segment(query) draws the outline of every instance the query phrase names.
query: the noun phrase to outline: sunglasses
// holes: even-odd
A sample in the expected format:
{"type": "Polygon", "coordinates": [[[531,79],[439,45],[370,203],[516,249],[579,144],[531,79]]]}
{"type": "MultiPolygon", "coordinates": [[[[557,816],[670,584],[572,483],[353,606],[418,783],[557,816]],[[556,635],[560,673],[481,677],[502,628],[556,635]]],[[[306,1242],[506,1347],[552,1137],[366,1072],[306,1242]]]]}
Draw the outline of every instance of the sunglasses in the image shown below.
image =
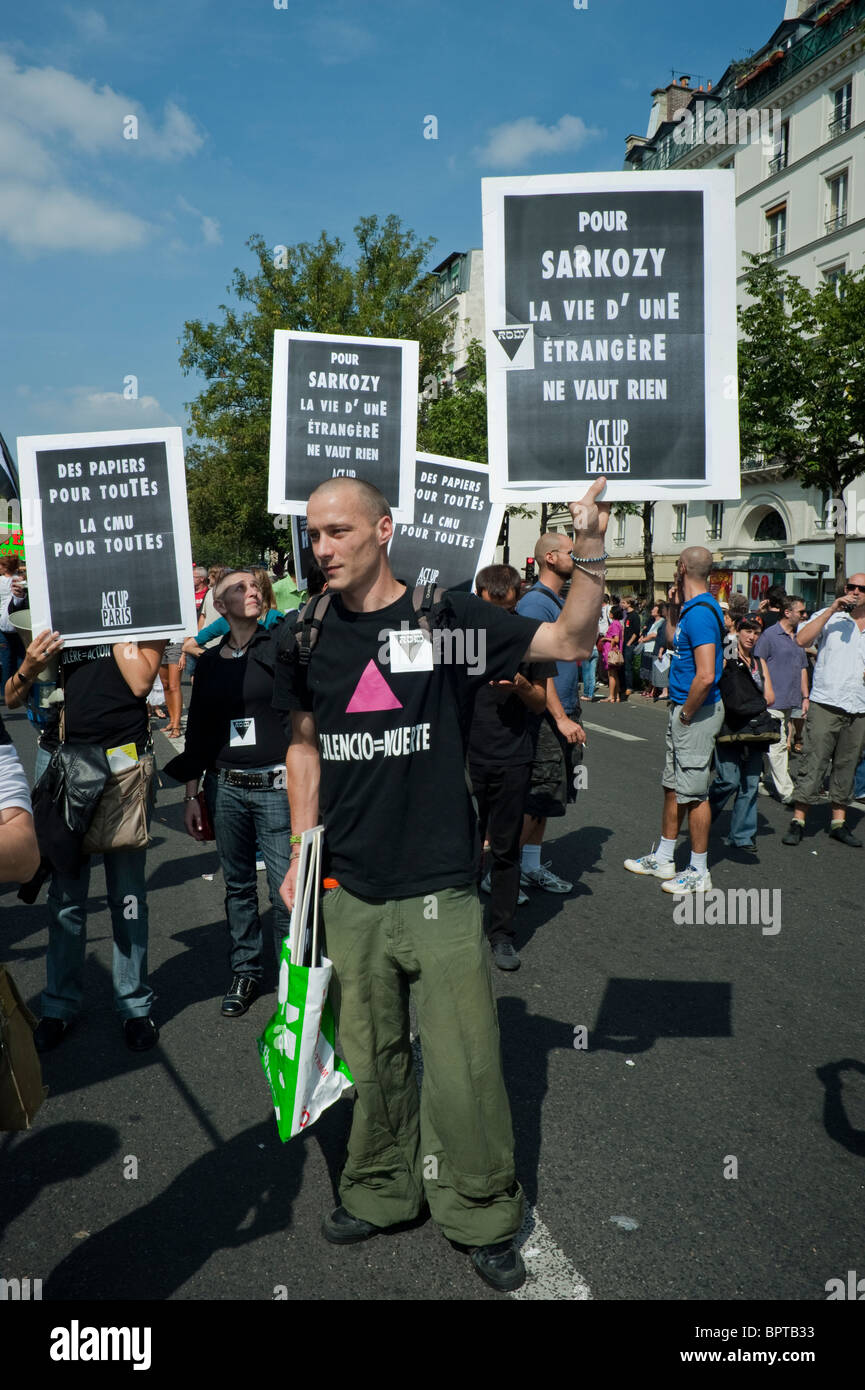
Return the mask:
{"type": "Polygon", "coordinates": [[[865,592],[865,585],[852,584],[848,583],[846,586],[846,592],[852,592],[854,591],[859,592],[865,592]]]}

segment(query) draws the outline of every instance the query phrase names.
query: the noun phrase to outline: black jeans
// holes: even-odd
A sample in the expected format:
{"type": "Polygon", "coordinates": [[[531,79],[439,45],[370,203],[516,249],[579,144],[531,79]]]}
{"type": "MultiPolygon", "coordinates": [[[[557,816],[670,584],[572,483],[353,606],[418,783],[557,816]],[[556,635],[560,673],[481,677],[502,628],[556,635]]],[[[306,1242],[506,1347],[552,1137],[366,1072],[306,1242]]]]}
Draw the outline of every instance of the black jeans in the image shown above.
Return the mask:
{"type": "Polygon", "coordinates": [[[486,934],[491,943],[501,940],[512,941],[515,934],[513,924],[519,890],[520,868],[520,852],[519,843],[525,804],[531,777],[531,765],[488,764],[471,760],[469,770],[478,805],[481,839],[488,838],[490,845],[491,867],[491,909],[486,934]]]}

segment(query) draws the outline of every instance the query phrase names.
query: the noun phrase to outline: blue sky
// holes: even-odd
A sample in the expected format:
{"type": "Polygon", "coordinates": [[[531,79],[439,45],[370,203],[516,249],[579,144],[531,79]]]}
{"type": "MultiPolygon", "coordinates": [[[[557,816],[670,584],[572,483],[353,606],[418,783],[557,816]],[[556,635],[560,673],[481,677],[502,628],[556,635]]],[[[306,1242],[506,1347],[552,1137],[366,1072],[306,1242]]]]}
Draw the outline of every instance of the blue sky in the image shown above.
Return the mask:
{"type": "Polygon", "coordinates": [[[784,0],[729,0],[723,7],[634,0],[591,0],[578,11],[568,0],[307,0],[190,0],[81,4],[48,2],[7,11],[0,41],[0,428],[15,452],[15,435],[187,423],[185,406],[202,384],[179,370],[177,344],[185,319],[217,319],[235,266],[254,269],[245,241],[255,231],[272,244],[314,240],[323,228],[350,243],[359,215],[395,213],[421,236],[438,238],[431,263],[481,242],[480,180],[483,175],[619,169],[628,132],[646,133],[651,89],[682,73],[716,81],[729,62],[762,45],[783,16],[784,0]],[[424,117],[437,117],[438,139],[424,139],[424,117]],[[138,399],[123,399],[126,377],[138,379],[138,399]],[[138,119],[138,139],[123,137],[129,116],[138,119]]]}

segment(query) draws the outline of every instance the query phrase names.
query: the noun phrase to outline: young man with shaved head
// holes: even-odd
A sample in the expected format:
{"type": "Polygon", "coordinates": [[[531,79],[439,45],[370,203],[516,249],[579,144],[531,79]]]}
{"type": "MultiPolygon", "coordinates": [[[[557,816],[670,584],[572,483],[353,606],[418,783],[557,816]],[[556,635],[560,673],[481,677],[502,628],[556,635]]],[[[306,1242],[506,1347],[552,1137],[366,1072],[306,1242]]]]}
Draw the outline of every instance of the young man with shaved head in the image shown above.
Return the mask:
{"type": "Polygon", "coordinates": [[[669,678],[670,711],[666,739],[666,760],[662,781],[664,792],[662,832],[658,848],[640,858],[624,861],[629,872],[661,878],[663,890],[675,894],[709,891],[712,887],[707,860],[711,813],[708,796],[715,742],[725,714],[719,691],[725,634],[722,609],[710,592],[707,580],[713,564],[711,553],[703,547],[687,547],[678,559],[675,584],[670,588],[666,638],[672,650],[669,678]],[[690,866],[677,875],[674,860],[676,837],[687,812],[691,844],[690,866]]]}
{"type": "MultiPolygon", "coordinates": [[[[357,1087],[351,1136],[339,1188],[341,1205],[322,1222],[325,1238],[338,1245],[361,1241],[418,1216],[426,1203],[445,1236],[469,1250],[478,1273],[499,1291],[518,1288],[526,1274],[513,1240],[522,1222],[522,1191],[515,1175],[510,1112],[502,1074],[497,1019],[477,891],[477,824],[465,779],[465,747],[474,694],[491,680],[513,680],[522,661],[579,660],[594,642],[604,584],[603,539],[609,508],[596,502],[604,481],[594,483],[581,503],[573,503],[578,563],[567,604],[555,623],[537,623],[455,590],[432,616],[433,639],[446,616],[445,641],[418,643],[419,617],[407,586],[391,571],[386,550],[394,529],[388,501],[368,483],[340,478],[321,484],[307,502],[308,535],[332,597],[307,665],[290,643],[278,665],[275,705],[292,713],[292,739],[285,762],[294,833],[324,824],[326,873],[339,883],[323,896],[327,952],[334,965],[332,996],[342,1048],[357,1087]],[[425,1072],[419,1104],[409,1032],[409,993],[417,1009],[425,1072]],[[484,657],[469,664],[469,650],[484,657]]],[[[290,908],[296,891],[297,859],[295,854],[282,893],[290,908]]]]}

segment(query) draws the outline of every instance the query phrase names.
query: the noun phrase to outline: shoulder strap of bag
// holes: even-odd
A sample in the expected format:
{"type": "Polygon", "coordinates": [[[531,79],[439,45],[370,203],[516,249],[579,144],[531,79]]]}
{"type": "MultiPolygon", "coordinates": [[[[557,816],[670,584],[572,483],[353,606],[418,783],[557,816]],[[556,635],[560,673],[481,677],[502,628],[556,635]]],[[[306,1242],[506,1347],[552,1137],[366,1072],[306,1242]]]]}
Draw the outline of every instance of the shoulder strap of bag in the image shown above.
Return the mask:
{"type": "Polygon", "coordinates": [[[307,600],[298,611],[298,622],[295,628],[295,632],[298,648],[298,659],[301,666],[307,667],[313,651],[318,642],[324,618],[331,604],[333,596],[330,592],[326,591],[307,600]]]}
{"type": "Polygon", "coordinates": [[[712,613],[719,625],[721,637],[721,642],[722,648],[727,635],[723,621],[715,610],[711,604],[698,599],[697,606],[702,606],[708,608],[712,613]]]}
{"type": "Polygon", "coordinates": [[[412,595],[412,605],[420,626],[426,634],[430,635],[432,629],[443,614],[450,606],[447,602],[445,589],[432,583],[428,583],[414,588],[412,595]]]}

